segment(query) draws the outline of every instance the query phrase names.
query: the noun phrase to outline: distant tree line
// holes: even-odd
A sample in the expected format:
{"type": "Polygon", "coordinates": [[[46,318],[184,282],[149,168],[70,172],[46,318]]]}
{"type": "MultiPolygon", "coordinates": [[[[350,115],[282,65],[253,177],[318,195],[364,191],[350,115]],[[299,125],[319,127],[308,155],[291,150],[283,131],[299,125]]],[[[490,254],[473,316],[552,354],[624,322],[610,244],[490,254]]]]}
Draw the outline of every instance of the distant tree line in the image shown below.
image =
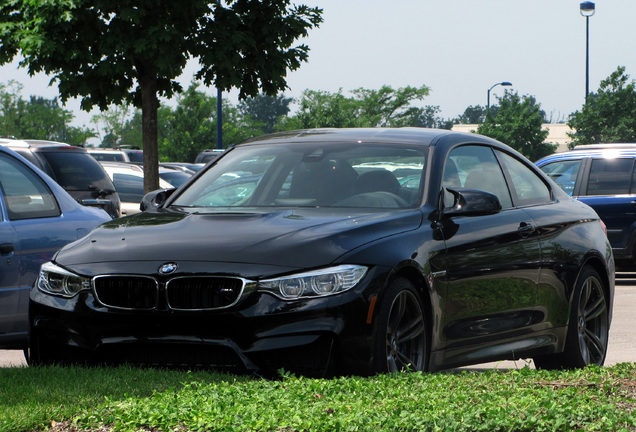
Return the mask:
{"type": "MultiPolygon", "coordinates": [[[[378,90],[359,88],[346,93],[306,90],[295,100],[282,95],[270,96],[262,94],[242,100],[236,106],[224,99],[222,103],[223,115],[223,146],[227,147],[254,136],[278,131],[324,127],[425,127],[450,129],[455,124],[478,124],[477,133],[492,137],[510,145],[532,160],[555,152],[556,145],[544,142],[548,133],[541,126],[549,120],[534,97],[507,91],[491,105],[489,114],[483,106],[470,106],[455,119],[442,119],[439,107],[421,104],[431,90],[426,86],[397,88],[384,86],[378,90]],[[292,102],[297,106],[292,113],[292,102]]],[[[92,118],[92,127],[79,128],[70,126],[73,116],[71,112],[62,108],[57,100],[33,96],[27,100],[22,97],[23,86],[15,81],[0,85],[0,135],[60,141],[82,146],[93,138],[100,137],[103,148],[124,145],[142,148],[142,112],[126,104],[113,106],[92,118]]],[[[601,83],[598,92],[589,95],[587,104],[569,116],[567,123],[574,131],[571,145],[604,142],[636,142],[636,87],[623,66],[619,68],[601,83]]],[[[199,84],[193,81],[187,89],[177,97],[176,106],[161,105],[158,110],[158,144],[160,159],[164,161],[192,161],[201,150],[217,147],[217,99],[199,89],[199,84]]]]}

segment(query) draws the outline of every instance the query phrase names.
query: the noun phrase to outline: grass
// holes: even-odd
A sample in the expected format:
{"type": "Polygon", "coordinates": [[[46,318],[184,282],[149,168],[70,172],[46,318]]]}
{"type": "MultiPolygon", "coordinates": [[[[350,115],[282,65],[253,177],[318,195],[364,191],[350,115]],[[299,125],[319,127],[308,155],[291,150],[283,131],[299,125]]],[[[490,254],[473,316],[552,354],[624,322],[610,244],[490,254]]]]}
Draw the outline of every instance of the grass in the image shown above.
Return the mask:
{"type": "Polygon", "coordinates": [[[517,370],[464,371],[460,373],[404,373],[363,378],[310,379],[283,374],[281,379],[272,381],[248,377],[236,377],[208,372],[167,371],[129,368],[0,368],[0,432],[28,432],[52,429],[61,431],[307,431],[636,431],[636,363],[624,363],[607,368],[591,367],[583,370],[551,372],[525,368],[517,370]]]}

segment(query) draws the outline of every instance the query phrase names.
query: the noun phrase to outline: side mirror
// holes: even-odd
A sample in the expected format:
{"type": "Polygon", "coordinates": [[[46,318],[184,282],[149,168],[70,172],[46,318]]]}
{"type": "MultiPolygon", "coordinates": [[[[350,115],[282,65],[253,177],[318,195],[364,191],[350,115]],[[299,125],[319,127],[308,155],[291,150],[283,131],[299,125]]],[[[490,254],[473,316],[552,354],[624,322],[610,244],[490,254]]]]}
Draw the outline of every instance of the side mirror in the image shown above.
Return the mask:
{"type": "Polygon", "coordinates": [[[501,203],[496,195],[481,190],[471,189],[455,189],[447,188],[447,191],[453,195],[454,201],[452,206],[443,210],[441,214],[445,217],[462,216],[476,216],[489,215],[499,213],[502,209],[501,203]]]}
{"type": "Polygon", "coordinates": [[[153,212],[162,206],[172,194],[176,189],[162,189],[150,192],[144,196],[140,204],[140,210],[143,211],[153,212]]]}

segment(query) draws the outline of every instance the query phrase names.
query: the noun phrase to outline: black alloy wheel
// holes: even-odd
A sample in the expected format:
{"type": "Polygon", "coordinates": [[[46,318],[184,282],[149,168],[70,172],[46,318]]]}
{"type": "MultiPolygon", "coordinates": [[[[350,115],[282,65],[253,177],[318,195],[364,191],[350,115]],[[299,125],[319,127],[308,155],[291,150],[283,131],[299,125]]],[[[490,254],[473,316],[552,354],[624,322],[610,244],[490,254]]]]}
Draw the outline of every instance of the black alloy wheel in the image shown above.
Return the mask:
{"type": "Polygon", "coordinates": [[[577,341],[580,355],[581,367],[592,364],[602,365],[605,359],[607,349],[609,328],[607,304],[603,287],[600,278],[594,270],[587,272],[579,289],[573,307],[576,307],[576,316],[572,315],[576,320],[575,324],[577,341]]]}
{"type": "Polygon", "coordinates": [[[380,306],[377,333],[375,344],[375,371],[381,373],[409,370],[416,371],[425,371],[428,363],[428,327],[421,301],[412,284],[407,279],[397,279],[389,287],[380,306]]]}
{"type": "Polygon", "coordinates": [[[574,292],[571,307],[570,317],[565,348],[562,353],[534,358],[536,367],[547,369],[565,369],[582,368],[590,364],[601,365],[605,362],[609,336],[609,319],[606,295],[602,281],[597,271],[587,265],[582,270],[574,292]]]}

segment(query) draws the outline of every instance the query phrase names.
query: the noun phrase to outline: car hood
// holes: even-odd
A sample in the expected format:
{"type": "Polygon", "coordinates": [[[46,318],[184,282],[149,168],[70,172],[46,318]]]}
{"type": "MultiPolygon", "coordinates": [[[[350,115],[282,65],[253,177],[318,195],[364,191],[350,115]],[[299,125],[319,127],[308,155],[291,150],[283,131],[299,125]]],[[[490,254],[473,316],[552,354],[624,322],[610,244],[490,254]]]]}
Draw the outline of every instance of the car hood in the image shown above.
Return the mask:
{"type": "MultiPolygon", "coordinates": [[[[378,239],[418,228],[422,222],[422,214],[418,209],[402,210],[369,214],[356,212],[351,209],[328,209],[313,208],[263,212],[188,214],[171,212],[141,213],[105,223],[85,238],[62,249],[54,259],[58,264],[70,267],[92,263],[169,262],[212,262],[235,263],[293,268],[307,268],[327,265],[346,253],[378,239]]],[[[130,266],[120,264],[119,268],[125,268],[130,266]]]]}

